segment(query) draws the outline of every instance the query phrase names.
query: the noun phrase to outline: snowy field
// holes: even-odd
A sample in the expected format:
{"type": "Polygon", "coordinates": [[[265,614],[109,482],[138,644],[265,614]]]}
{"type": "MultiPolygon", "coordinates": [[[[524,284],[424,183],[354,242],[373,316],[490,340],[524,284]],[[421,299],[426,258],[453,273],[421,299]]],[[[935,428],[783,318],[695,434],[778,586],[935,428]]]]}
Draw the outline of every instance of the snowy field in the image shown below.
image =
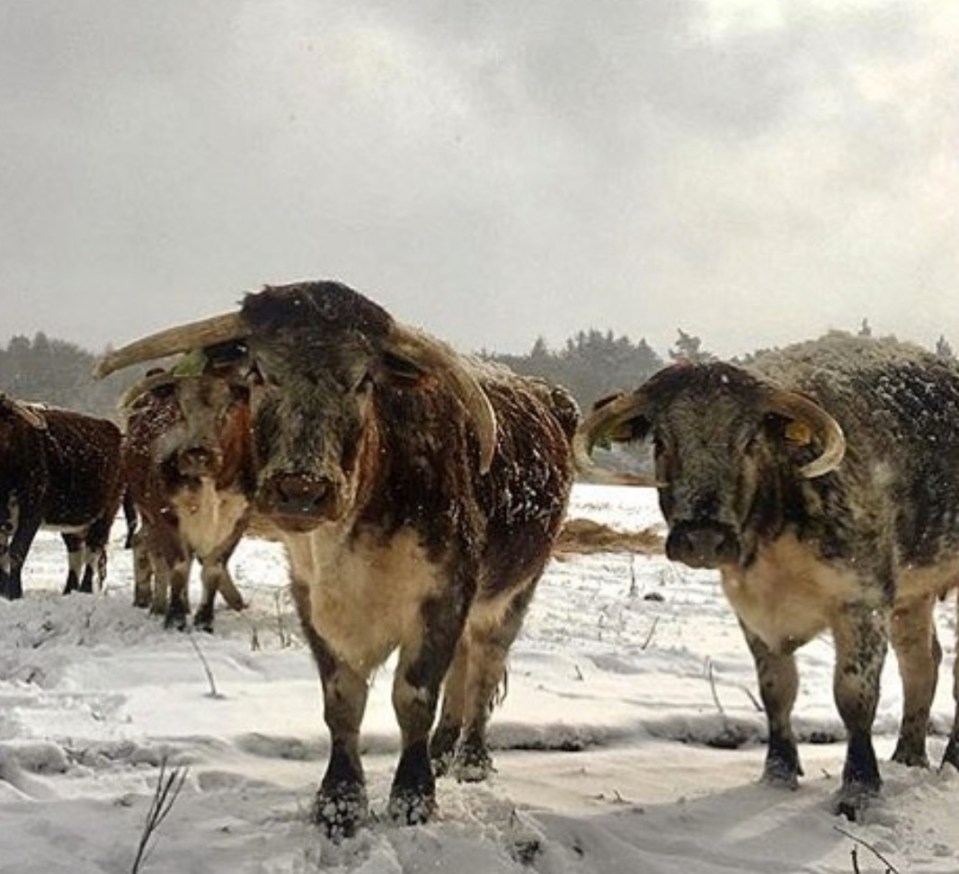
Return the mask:
{"type": "MultiPolygon", "coordinates": [[[[485,786],[439,781],[439,817],[429,826],[403,829],[378,821],[338,846],[320,837],[306,815],[325,764],[327,742],[314,666],[292,618],[281,549],[268,541],[244,541],[233,562],[237,582],[251,603],[242,615],[219,610],[213,636],[164,632],[160,620],[132,608],[130,555],[121,549],[121,524],[114,529],[109,585],[100,597],[59,596],[66,556],[58,537],[41,533],[25,568],[23,601],[0,604],[0,871],[21,874],[123,874],[130,871],[162,759],[188,768],[185,784],[142,870],[148,872],[312,872],[489,874],[512,871],[707,874],[742,872],[885,872],[885,864],[849,836],[864,840],[899,872],[959,872],[959,773],[910,770],[884,761],[885,794],[862,825],[851,825],[829,814],[843,759],[842,729],[831,701],[832,645],[825,638],[799,651],[802,686],[795,713],[806,777],[796,793],[759,786],[765,721],[755,704],[753,665],[713,573],[692,571],[657,557],[601,554],[552,562],[511,659],[509,694],[491,723],[497,773],[485,786]],[[215,698],[194,641],[207,661],[219,695],[215,698]]],[[[377,676],[364,724],[364,757],[373,812],[383,811],[398,750],[387,669],[377,676]]],[[[578,486],[571,513],[629,530],[662,524],[651,492],[578,486]]],[[[941,606],[939,629],[945,651],[929,753],[938,762],[951,716],[954,605],[941,606]]],[[[878,753],[887,761],[893,748],[901,698],[893,658],[888,659],[876,731],[878,753]]]]}

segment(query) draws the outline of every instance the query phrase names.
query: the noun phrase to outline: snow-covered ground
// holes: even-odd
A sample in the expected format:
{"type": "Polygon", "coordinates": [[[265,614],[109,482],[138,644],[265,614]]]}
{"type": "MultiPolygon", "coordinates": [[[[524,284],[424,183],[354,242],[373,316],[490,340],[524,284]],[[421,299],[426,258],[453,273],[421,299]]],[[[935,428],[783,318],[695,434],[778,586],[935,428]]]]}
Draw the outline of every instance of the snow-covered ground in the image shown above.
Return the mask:
{"type": "MultiPolygon", "coordinates": [[[[23,601],[0,604],[0,871],[27,874],[129,872],[162,761],[188,768],[186,782],[142,870],[149,872],[313,872],[486,874],[511,871],[709,874],[756,872],[886,872],[872,850],[857,844],[837,826],[872,846],[899,872],[959,872],[959,773],[910,770],[884,761],[885,796],[862,825],[850,825],[829,813],[843,758],[842,730],[831,701],[832,647],[824,638],[799,651],[802,687],[795,712],[806,776],[797,793],[759,786],[765,721],[756,704],[752,662],[712,572],[695,572],[656,557],[601,554],[552,562],[512,655],[508,697],[493,719],[497,773],[485,786],[439,781],[439,818],[428,826],[407,829],[376,821],[356,838],[334,846],[310,825],[307,813],[325,763],[327,744],[315,670],[292,617],[281,550],[267,541],[244,541],[234,560],[235,577],[252,604],[242,615],[218,610],[213,636],[164,632],[161,621],[132,608],[131,569],[116,526],[108,587],[100,597],[59,596],[66,556],[56,535],[41,533],[25,568],[23,601]],[[209,665],[218,694],[215,698],[194,642],[209,665]]],[[[365,761],[373,811],[383,811],[399,742],[390,704],[390,670],[377,675],[364,725],[365,761]]],[[[576,488],[572,513],[629,530],[661,523],[651,492],[586,486],[576,488]]],[[[938,761],[951,715],[954,606],[947,603],[938,618],[945,651],[930,752],[938,761]]],[[[893,746],[901,698],[893,658],[888,659],[877,729],[878,753],[887,760],[893,746]]]]}

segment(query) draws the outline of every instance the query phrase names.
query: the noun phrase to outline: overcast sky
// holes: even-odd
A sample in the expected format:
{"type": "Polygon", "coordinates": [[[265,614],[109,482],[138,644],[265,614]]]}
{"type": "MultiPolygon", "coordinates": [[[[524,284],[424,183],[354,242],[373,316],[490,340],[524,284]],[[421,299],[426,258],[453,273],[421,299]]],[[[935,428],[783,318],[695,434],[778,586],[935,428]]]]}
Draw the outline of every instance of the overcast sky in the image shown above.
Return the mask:
{"type": "Polygon", "coordinates": [[[463,349],[526,352],[539,334],[554,348],[580,328],[611,328],[665,351],[681,326],[722,356],[811,337],[831,327],[855,329],[865,315],[876,331],[932,344],[941,333],[959,344],[959,2],[809,0],[435,0],[431,2],[299,0],[0,0],[0,341],[39,330],[95,350],[165,326],[231,308],[246,289],[302,278],[337,278],[463,349]]]}

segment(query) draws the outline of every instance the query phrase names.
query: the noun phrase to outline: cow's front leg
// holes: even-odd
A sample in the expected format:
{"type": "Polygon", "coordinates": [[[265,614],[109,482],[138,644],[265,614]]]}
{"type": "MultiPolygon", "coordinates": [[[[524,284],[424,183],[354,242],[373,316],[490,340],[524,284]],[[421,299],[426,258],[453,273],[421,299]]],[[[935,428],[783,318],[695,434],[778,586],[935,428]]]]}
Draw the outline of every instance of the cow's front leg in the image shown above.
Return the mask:
{"type": "Polygon", "coordinates": [[[168,565],[169,595],[169,603],[166,611],[164,623],[165,628],[175,628],[181,631],[185,630],[189,613],[189,598],[188,585],[191,562],[191,556],[179,556],[176,560],[168,565]]]}
{"type": "Polygon", "coordinates": [[[903,689],[904,705],[899,737],[892,760],[909,766],[927,766],[926,741],[931,706],[934,698],[942,652],[936,637],[933,615],[935,600],[933,596],[928,595],[897,606],[892,615],[891,626],[891,641],[896,654],[903,689]]]}
{"type": "Polygon", "coordinates": [[[393,705],[401,731],[402,750],[391,789],[389,805],[390,816],[399,823],[412,825],[427,822],[435,810],[435,780],[429,754],[429,737],[436,712],[440,687],[450,665],[463,628],[464,608],[454,592],[429,600],[421,607],[417,633],[402,645],[393,685],[393,705]]]}
{"type": "Polygon", "coordinates": [[[24,562],[34,538],[40,526],[40,516],[21,516],[18,521],[17,528],[10,541],[9,548],[6,558],[6,565],[8,572],[4,597],[13,600],[21,598],[23,593],[21,575],[24,562]]]}
{"type": "Polygon", "coordinates": [[[793,653],[774,650],[741,622],[742,630],[755,662],[760,694],[767,717],[768,727],[768,745],[762,780],[767,783],[793,789],[798,788],[798,779],[803,773],[791,724],[791,713],[798,693],[798,673],[793,653]]]}
{"type": "Polygon", "coordinates": [[[872,727],[879,697],[880,679],[887,646],[888,609],[873,605],[857,603],[844,606],[833,619],[833,629],[836,651],[834,690],[836,704],[847,731],[847,751],[842,778],[842,785],[835,800],[835,811],[854,821],[881,789],[881,779],[872,740],[872,727]]]}
{"type": "MultiPolygon", "coordinates": [[[[133,534],[131,547],[133,554],[134,582],[134,606],[144,608],[151,606],[153,599],[153,593],[155,572],[145,533],[142,529],[133,534]]],[[[166,605],[162,605],[165,613],[166,605]]]]}
{"type": "Polygon", "coordinates": [[[333,653],[313,626],[308,585],[293,579],[292,592],[304,635],[309,644],[320,674],[324,701],[324,717],[331,739],[329,763],[314,802],[313,819],[334,840],[351,837],[368,816],[368,805],[359,747],[359,733],[368,694],[368,678],[354,670],[333,653]]]}

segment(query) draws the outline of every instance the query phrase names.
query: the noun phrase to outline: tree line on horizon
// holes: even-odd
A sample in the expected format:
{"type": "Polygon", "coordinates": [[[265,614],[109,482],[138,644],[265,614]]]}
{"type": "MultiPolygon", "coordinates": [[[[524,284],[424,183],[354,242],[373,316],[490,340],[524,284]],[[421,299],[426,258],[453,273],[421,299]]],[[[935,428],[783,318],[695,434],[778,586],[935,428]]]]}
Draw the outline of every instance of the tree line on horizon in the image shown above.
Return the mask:
{"type": "MultiPolygon", "coordinates": [[[[560,349],[550,349],[542,337],[536,338],[529,353],[524,355],[483,352],[481,358],[508,366],[516,372],[563,385],[571,392],[584,410],[589,409],[596,400],[622,390],[637,386],[666,364],[681,360],[700,362],[716,358],[704,347],[700,337],[680,329],[674,345],[661,356],[643,337],[635,342],[627,336],[591,328],[575,333],[560,349]]],[[[98,356],[71,342],[49,338],[41,331],[31,339],[21,335],[14,336],[0,352],[0,390],[15,398],[45,403],[107,418],[115,418],[117,398],[140,376],[139,370],[124,371],[98,381],[91,375],[98,356]]],[[[940,356],[955,359],[951,344],[941,335],[934,351],[940,356]]],[[[872,332],[867,320],[863,319],[857,334],[869,337],[872,332]]],[[[731,360],[735,363],[746,363],[761,350],[731,360]]]]}

